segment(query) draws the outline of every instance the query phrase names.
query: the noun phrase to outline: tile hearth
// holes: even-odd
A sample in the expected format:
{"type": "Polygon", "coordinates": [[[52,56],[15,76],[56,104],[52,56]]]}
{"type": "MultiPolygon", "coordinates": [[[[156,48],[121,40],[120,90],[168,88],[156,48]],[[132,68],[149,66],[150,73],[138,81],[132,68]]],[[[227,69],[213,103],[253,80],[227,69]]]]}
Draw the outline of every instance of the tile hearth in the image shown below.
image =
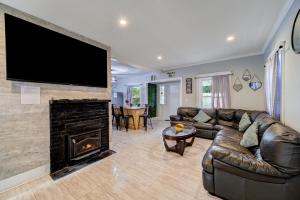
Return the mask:
{"type": "Polygon", "coordinates": [[[142,130],[132,131],[127,132],[113,130],[112,143],[111,149],[116,151],[116,154],[94,163],[80,170],[58,180],[54,181],[48,176],[43,177],[30,183],[23,185],[0,194],[0,200],[8,199],[21,200],[46,200],[50,199],[61,200],[119,200],[152,199],[156,200],[175,199],[197,200],[212,199],[217,199],[219,198],[209,195],[202,186],[202,173],[201,160],[210,144],[211,140],[200,139],[196,139],[194,144],[191,148],[187,148],[183,157],[177,154],[165,151],[161,136],[161,131],[170,123],[161,121],[154,121],[154,130],[150,129],[146,132],[142,130]]]}

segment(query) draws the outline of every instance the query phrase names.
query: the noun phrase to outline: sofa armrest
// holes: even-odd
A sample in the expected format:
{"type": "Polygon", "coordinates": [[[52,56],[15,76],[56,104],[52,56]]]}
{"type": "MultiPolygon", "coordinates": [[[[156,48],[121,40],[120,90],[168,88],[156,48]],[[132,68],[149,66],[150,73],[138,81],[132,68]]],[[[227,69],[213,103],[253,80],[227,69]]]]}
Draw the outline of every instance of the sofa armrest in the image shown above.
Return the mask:
{"type": "Polygon", "coordinates": [[[182,121],[182,116],[178,115],[171,115],[170,118],[171,121],[182,121]]]}
{"type": "Polygon", "coordinates": [[[213,159],[223,162],[229,165],[246,171],[252,173],[257,173],[259,174],[273,177],[286,178],[291,177],[287,174],[283,173],[279,171],[274,167],[260,158],[255,157],[254,155],[242,153],[224,148],[223,147],[215,146],[211,151],[211,152],[213,159]]]}

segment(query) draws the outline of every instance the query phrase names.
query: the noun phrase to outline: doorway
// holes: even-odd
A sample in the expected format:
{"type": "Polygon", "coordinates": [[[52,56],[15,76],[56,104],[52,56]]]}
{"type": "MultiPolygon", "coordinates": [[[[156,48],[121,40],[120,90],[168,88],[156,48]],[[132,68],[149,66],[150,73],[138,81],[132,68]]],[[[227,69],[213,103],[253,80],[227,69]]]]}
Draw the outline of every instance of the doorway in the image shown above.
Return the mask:
{"type": "Polygon", "coordinates": [[[180,81],[174,81],[172,82],[168,82],[158,83],[157,86],[157,116],[159,120],[169,120],[169,116],[172,115],[176,115],[178,107],[180,106],[180,81]]]}

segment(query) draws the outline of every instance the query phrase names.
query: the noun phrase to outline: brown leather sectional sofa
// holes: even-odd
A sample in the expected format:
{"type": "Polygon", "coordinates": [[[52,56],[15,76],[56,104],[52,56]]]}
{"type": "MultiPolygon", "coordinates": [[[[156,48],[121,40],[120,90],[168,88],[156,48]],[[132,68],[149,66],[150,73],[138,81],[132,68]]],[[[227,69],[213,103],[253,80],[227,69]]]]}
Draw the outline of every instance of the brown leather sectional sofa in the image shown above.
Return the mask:
{"type": "Polygon", "coordinates": [[[209,109],[211,110],[203,109],[212,119],[206,123],[199,123],[194,121],[193,118],[198,112],[200,108],[184,107],[179,107],[176,116],[170,116],[171,124],[181,123],[196,127],[198,137],[213,139],[212,144],[207,151],[202,161],[203,171],[203,184],[206,190],[210,193],[225,199],[236,200],[293,200],[300,199],[300,134],[294,130],[281,124],[264,112],[260,111],[255,111],[232,109],[209,109]],[[243,133],[239,132],[237,128],[242,116],[246,111],[249,115],[252,122],[256,121],[259,125],[258,135],[259,143],[258,147],[246,148],[240,145],[240,141],[243,137],[243,133]]]}

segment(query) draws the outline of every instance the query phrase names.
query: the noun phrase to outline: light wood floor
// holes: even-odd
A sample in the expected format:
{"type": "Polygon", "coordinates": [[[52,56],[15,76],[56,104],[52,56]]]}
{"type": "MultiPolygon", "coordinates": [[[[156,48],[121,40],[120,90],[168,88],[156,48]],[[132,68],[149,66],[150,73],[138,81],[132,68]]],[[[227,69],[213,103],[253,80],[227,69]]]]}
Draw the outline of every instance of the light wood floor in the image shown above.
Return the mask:
{"type": "Polygon", "coordinates": [[[203,139],[196,139],[193,146],[186,148],[184,156],[165,151],[161,137],[161,130],[170,124],[169,122],[154,122],[155,129],[146,132],[142,130],[125,132],[126,131],[113,131],[112,145],[111,149],[115,150],[117,153],[56,181],[53,181],[48,175],[39,179],[0,194],[0,199],[45,200],[119,200],[166,200],[173,199],[186,200],[219,199],[208,194],[202,186],[201,159],[212,141],[203,139]]]}

